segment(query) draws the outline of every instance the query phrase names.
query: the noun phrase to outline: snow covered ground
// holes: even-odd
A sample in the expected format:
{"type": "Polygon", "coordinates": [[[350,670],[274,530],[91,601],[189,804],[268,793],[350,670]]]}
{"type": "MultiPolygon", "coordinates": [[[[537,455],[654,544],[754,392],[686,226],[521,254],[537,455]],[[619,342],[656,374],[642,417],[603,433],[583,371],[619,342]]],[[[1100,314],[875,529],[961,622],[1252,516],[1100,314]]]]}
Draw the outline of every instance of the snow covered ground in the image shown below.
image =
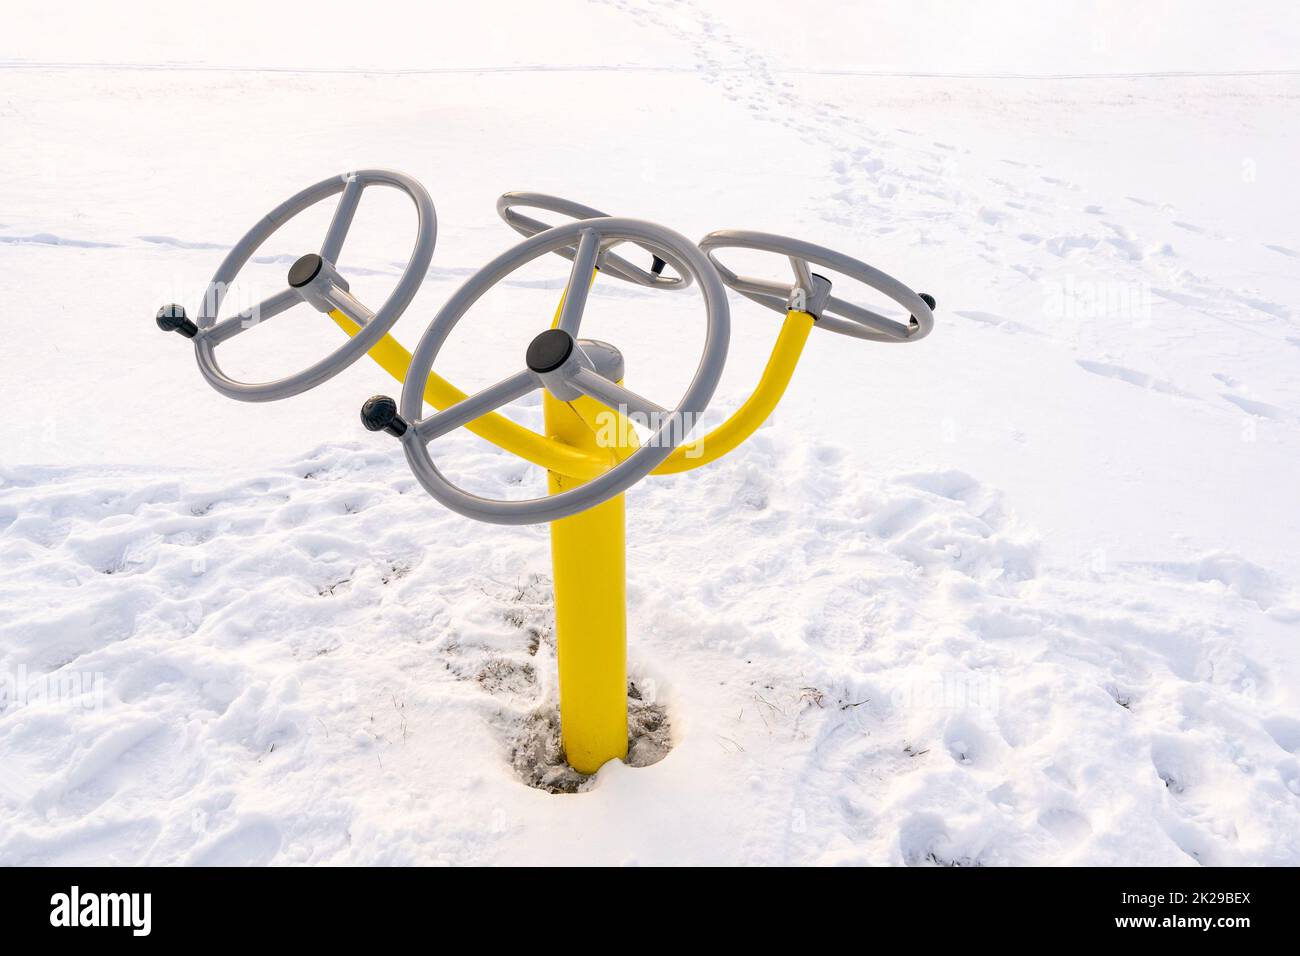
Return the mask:
{"type": "MultiPolygon", "coordinates": [[[[1300,27],[1286,5],[1088,3],[1044,11],[1022,4],[757,5],[731,0],[566,1],[431,9],[319,4],[315,19],[234,3],[216,28],[182,7],[9,4],[0,36],[0,298],[9,319],[0,368],[7,414],[0,426],[0,863],[447,863],[1300,864],[1300,195],[1292,175],[1300,144],[1300,27]],[[398,388],[368,361],[294,400],[257,406],[227,402],[201,382],[187,344],[152,325],[161,302],[196,303],[227,247],[277,202],[326,175],[371,166],[399,168],[425,183],[439,209],[439,244],[424,288],[395,331],[410,346],[458,283],[516,239],[492,209],[506,189],[552,192],[699,236],[724,226],[788,233],[859,256],[939,300],[937,328],[927,341],[896,349],[814,333],[789,394],[770,423],[730,457],[694,474],[648,480],[629,492],[630,667],[642,711],[666,719],[672,750],[650,766],[609,765],[575,794],[525,786],[557,704],[546,529],[480,526],[443,510],[420,490],[392,441],[363,431],[356,413],[365,396],[398,388]]],[[[702,339],[700,298],[598,281],[583,332],[619,345],[636,390],[668,403],[686,384],[702,339]]],[[[512,277],[463,321],[439,365],[466,390],[513,372],[526,342],[547,323],[569,267],[556,256],[512,277]]],[[[340,265],[363,300],[381,302],[410,249],[409,205],[368,193],[340,265]]],[[[337,345],[337,329],[304,307],[223,347],[247,379],[287,374],[337,345]]],[[[439,443],[452,477],[497,496],[540,494],[541,473],[463,433],[439,443]]],[[[780,319],[734,298],[731,358],[709,418],[718,421],[749,393],[780,319]]],[[[232,294],[252,302],[282,286],[287,263],[319,244],[328,208],[277,234],[232,294]]],[[[539,427],[535,396],[509,414],[539,427]]]]}

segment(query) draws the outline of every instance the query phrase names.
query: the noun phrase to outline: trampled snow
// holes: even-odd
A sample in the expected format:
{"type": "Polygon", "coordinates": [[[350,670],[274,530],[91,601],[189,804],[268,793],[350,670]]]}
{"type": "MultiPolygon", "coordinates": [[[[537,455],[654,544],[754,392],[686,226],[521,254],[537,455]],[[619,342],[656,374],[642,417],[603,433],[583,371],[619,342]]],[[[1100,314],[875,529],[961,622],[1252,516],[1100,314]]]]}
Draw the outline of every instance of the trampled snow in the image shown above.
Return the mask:
{"type": "MultiPolygon", "coordinates": [[[[974,19],[943,4],[797,14],[781,5],[620,0],[427,11],[284,39],[297,23],[236,4],[219,32],[177,7],[153,12],[122,33],[90,7],[71,33],[41,5],[18,6],[0,46],[0,293],[9,319],[0,368],[8,413],[0,443],[0,863],[586,863],[1161,864],[1300,863],[1300,312],[1296,29],[1280,3],[1222,18],[1213,4],[1083,6],[1068,20],[997,3],[974,19]],[[630,678],[654,732],[636,767],[613,763],[569,794],[539,789],[557,700],[546,528],[478,525],[444,510],[420,490],[393,441],[360,428],[361,401],[400,388],[368,360],[295,400],[256,406],[225,401],[200,380],[189,345],[152,324],[160,303],[197,301],[225,251],[272,206],[313,181],[358,167],[397,167],[425,183],[438,207],[439,242],[423,289],[394,332],[409,347],[463,279],[516,240],[492,204],[507,189],[547,191],[699,236],[722,227],[784,232],[858,256],[939,300],[934,334],[903,348],[813,334],[789,393],[770,422],[732,455],[696,473],[647,480],[628,493],[630,678]]],[[[667,405],[687,384],[704,337],[699,294],[651,292],[604,278],[594,286],[583,332],[619,345],[635,389],[667,405]]],[[[467,390],[517,370],[527,341],[548,323],[569,268],[555,256],[511,277],[462,321],[439,369],[467,390]]],[[[399,275],[414,232],[408,203],[368,191],[339,266],[363,301],[380,302],[399,275]]],[[[300,369],[339,343],[334,326],[304,306],[223,346],[235,373],[262,380],[300,369]]],[[[541,472],[463,433],[438,441],[439,464],[473,489],[500,497],[541,494],[541,472]]],[[[706,426],[745,399],[772,345],[780,317],[733,296],[731,358],[706,426]]],[[[250,303],[281,287],[288,262],[318,246],[330,209],[322,206],[271,239],[230,299],[250,303]]],[[[541,426],[536,395],[509,408],[516,421],[541,426]]],[[[744,271],[781,275],[784,264],[753,257],[744,271]]]]}

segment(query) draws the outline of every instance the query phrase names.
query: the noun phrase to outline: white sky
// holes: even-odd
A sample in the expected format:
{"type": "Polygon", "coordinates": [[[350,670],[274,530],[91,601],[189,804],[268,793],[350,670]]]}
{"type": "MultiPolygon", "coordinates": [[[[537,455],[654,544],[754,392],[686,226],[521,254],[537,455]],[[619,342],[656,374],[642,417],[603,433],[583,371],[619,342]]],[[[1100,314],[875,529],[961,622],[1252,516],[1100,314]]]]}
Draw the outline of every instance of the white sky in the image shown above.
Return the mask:
{"type": "MultiPolygon", "coordinates": [[[[308,69],[456,69],[530,64],[688,66],[681,44],[664,42],[654,32],[638,29],[610,3],[579,0],[488,0],[474,3],[316,2],[307,7],[235,0],[209,5],[131,0],[115,4],[9,0],[0,37],[0,62],[178,64],[197,66],[308,69]]],[[[1044,3],[985,0],[977,4],[922,0],[856,3],[845,0],[811,0],[762,6],[751,0],[710,0],[710,13],[772,49],[789,49],[791,65],[810,69],[914,72],[1107,73],[1111,72],[1300,70],[1300,14],[1287,2],[1252,3],[1097,0],[1044,3]]],[[[682,31],[697,29],[683,16],[682,31]]]]}

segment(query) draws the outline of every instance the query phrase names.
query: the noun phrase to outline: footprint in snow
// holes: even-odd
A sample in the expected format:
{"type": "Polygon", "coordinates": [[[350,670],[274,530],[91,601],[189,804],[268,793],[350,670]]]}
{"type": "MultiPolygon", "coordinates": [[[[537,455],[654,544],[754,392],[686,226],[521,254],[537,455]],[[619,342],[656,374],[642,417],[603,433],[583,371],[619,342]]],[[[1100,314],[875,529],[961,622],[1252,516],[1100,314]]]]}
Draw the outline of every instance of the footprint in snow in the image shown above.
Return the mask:
{"type": "Polygon", "coordinates": [[[241,822],[199,852],[191,862],[196,866],[218,867],[264,866],[270,863],[281,850],[282,836],[277,826],[268,819],[250,818],[241,822]]]}
{"type": "Polygon", "coordinates": [[[1139,371],[1119,365],[1084,359],[1077,359],[1076,364],[1084,370],[1103,377],[1115,379],[1143,389],[1184,398],[1194,399],[1196,397],[1169,382],[1139,371]]]}
{"type": "Polygon", "coordinates": [[[161,235],[143,235],[136,237],[142,241],[154,244],[163,245],[175,248],[189,250],[229,250],[230,246],[223,244],[199,241],[183,240],[174,237],[161,235]]]}
{"type": "Polygon", "coordinates": [[[47,233],[40,233],[27,236],[0,236],[0,243],[9,244],[31,244],[70,247],[77,248],[117,248],[117,244],[111,243],[71,239],[47,233]]]}
{"type": "Polygon", "coordinates": [[[1271,404],[1251,399],[1228,392],[1224,392],[1220,395],[1227,401],[1249,414],[1255,417],[1273,421],[1287,421],[1290,417],[1285,410],[1271,404]]]}
{"type": "Polygon", "coordinates": [[[956,310],[954,314],[986,327],[997,328],[1006,332],[1019,334],[1042,335],[1039,331],[1031,327],[996,314],[988,312],[967,310],[956,310]]]}

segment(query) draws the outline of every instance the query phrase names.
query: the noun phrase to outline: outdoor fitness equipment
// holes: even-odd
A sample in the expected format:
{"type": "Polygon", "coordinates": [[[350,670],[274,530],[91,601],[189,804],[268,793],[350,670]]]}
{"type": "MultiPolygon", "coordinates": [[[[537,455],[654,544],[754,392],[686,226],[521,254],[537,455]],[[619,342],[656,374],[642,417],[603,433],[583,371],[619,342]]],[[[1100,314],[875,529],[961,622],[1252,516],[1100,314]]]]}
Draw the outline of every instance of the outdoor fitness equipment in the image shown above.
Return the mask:
{"type": "Polygon", "coordinates": [[[627,725],[624,491],[642,477],[696,468],[730,451],[762,423],[783,394],[812,326],[820,323],[833,331],[875,341],[915,341],[932,330],[934,300],[857,260],[799,240],[756,232],[715,231],[697,248],[666,228],[635,220],[604,217],[596,210],[554,197],[509,192],[498,201],[498,213],[527,240],[488,263],[455,293],[425,331],[405,378],[400,405],[384,395],[368,399],[361,412],[365,427],[400,437],[410,467],[422,486],[441,503],[467,517],[498,524],[551,523],[562,739],[567,759],[576,770],[592,773],[608,760],[627,755],[627,725]],[[703,356],[685,396],[669,411],[623,386],[623,358],[612,345],[577,338],[591,283],[602,272],[643,285],[681,288],[694,278],[703,289],[708,326],[703,356]],[[424,385],[443,342],[466,312],[487,290],[517,269],[550,251],[573,261],[565,294],[552,325],[529,343],[522,371],[452,406],[422,419],[424,385]],[[448,482],[433,463],[428,446],[434,440],[538,388],[542,389],[547,438],[602,460],[595,474],[550,469],[547,498],[507,501],[477,497],[448,482]],[[729,313],[719,279],[764,305],[786,312],[786,319],[757,388],[726,422],[688,446],[682,442],[714,391],[725,357],[729,313]],[[716,260],[715,251],[731,247],[765,250],[786,256],[795,275],[789,284],[739,277],[716,260]],[[865,282],[907,309],[908,320],[899,321],[831,296],[831,280],[810,271],[813,264],[865,282]],[[610,250],[630,240],[653,254],[648,273],[610,250]],[[580,218],[552,228],[515,210],[520,204],[580,218]],[[657,426],[645,444],[624,423],[629,412],[657,426]],[[670,264],[676,276],[661,275],[670,264]]]}
{"type": "MultiPolygon", "coordinates": [[[[721,280],[700,250],[684,236],[658,225],[636,219],[597,217],[550,228],[532,228],[533,235],[488,263],[452,296],[422,336],[403,384],[400,414],[393,399],[379,395],[366,402],[361,414],[366,427],[400,436],[409,465],[424,488],[441,503],[467,517],[500,524],[551,522],[551,531],[562,736],[567,759],[576,770],[589,773],[627,752],[625,513],[623,491],[669,459],[704,410],[722,373],[729,342],[729,306],[721,280]],[[703,290],[706,324],[705,342],[695,375],[675,407],[669,410],[623,387],[623,358],[611,344],[577,338],[594,275],[609,268],[613,246],[633,241],[678,270],[677,286],[694,279],[703,290]],[[529,262],[554,251],[573,260],[566,291],[553,322],[527,345],[522,371],[446,409],[422,419],[424,384],[444,341],[469,308],[491,287],[529,262]],[[593,463],[576,476],[552,468],[548,477],[548,496],[527,500],[484,499],[449,483],[434,464],[427,447],[433,440],[537,388],[542,388],[546,440],[586,453],[593,463]],[[651,428],[650,438],[639,443],[625,417],[632,413],[651,428]]],[[[649,286],[657,280],[621,258],[614,275],[649,286]]],[[[544,196],[549,209],[562,202],[544,196]]]]}
{"type": "Polygon", "coordinates": [[[425,331],[413,357],[387,333],[411,299],[428,266],[435,238],[433,205],[420,185],[402,174],[372,169],[323,181],[288,200],[256,225],[227,256],[209,288],[197,326],[177,304],[159,310],[158,327],[194,338],[200,370],[217,391],[244,401],[267,401],[294,395],[332,377],[365,352],[403,384],[401,402],[375,395],[361,409],[364,426],[399,437],[413,474],[434,498],[464,516],[499,524],[551,523],[562,738],[571,766],[587,774],[627,752],[625,515],[623,492],[642,477],[692,470],[726,455],[757,429],[781,400],[813,326],[873,342],[919,341],[932,330],[934,301],[860,261],[803,241],[770,234],[726,230],[712,233],[696,246],[672,230],[641,220],[611,217],[576,202],[535,193],[506,193],[496,204],[501,217],[526,240],[489,262],[452,296],[425,331]],[[697,280],[704,294],[706,337],[695,377],[671,410],[624,387],[623,356],[610,344],[577,337],[591,285],[601,273],[651,288],[680,289],[697,280]],[[443,343],[467,310],[494,285],[530,261],[553,252],[572,261],[568,283],[552,323],[527,346],[521,371],[471,397],[431,370],[443,343]],[[333,266],[365,184],[393,185],[411,196],[420,217],[415,249],[394,291],[376,313],[353,297],[333,266]],[[252,324],[283,311],[301,300],[328,314],[350,339],[310,369],[277,382],[251,384],[232,381],[216,366],[213,347],[252,324]],[[217,322],[223,291],[259,245],[292,215],[339,191],[343,193],[320,253],[303,256],[290,269],[289,288],[247,311],[217,322]],[[728,418],[701,438],[685,440],[713,394],[726,359],[730,313],[723,285],[786,315],[756,389],[728,418]],[[460,426],[548,470],[548,496],[524,501],[484,499],[454,485],[435,467],[427,445],[460,426]],[[833,296],[829,279],[810,270],[813,265],[862,281],[901,305],[909,318],[900,322],[833,296]],[[737,276],[716,257],[729,247],[773,252],[788,259],[794,278],[787,283],[737,276]],[[541,387],[546,434],[521,426],[495,410],[541,387]],[[631,243],[652,256],[648,271],[612,249],[631,243]],[[551,211],[576,220],[553,228],[518,209],[551,211]],[[650,438],[639,440],[628,416],[649,426],[650,438]],[[438,410],[423,417],[424,402],[438,410]]]}

